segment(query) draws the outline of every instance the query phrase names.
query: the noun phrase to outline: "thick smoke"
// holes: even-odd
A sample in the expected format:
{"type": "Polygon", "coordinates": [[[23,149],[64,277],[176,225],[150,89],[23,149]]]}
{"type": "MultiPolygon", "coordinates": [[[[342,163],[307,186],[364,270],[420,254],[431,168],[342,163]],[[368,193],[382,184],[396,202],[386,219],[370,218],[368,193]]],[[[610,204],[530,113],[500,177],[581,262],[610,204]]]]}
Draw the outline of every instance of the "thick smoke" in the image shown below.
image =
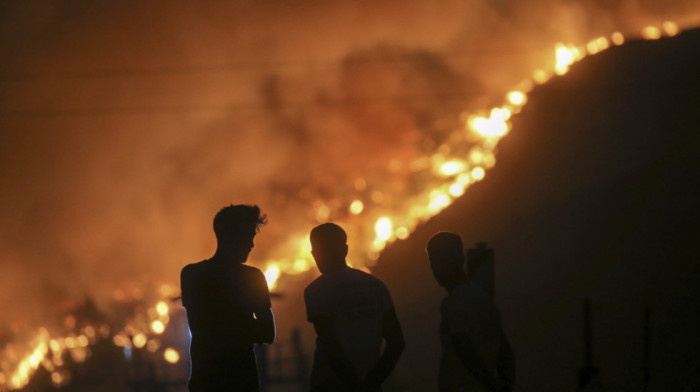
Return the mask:
{"type": "Polygon", "coordinates": [[[645,24],[676,20],[683,28],[699,21],[700,9],[695,2],[599,1],[495,1],[263,2],[114,2],[4,1],[0,7],[0,145],[0,308],[4,329],[11,323],[39,326],[89,296],[98,301],[131,282],[154,280],[176,282],[182,265],[210,256],[214,246],[210,222],[216,210],[229,203],[258,203],[271,217],[252,255],[257,263],[280,257],[291,234],[305,233],[316,221],[313,204],[320,201],[338,210],[364,191],[354,184],[359,177],[375,188],[392,188],[395,195],[417,186],[405,173],[406,163],[429,152],[457,126],[462,111],[487,108],[536,69],[550,63],[555,42],[583,43],[594,37],[616,31],[637,33],[645,24]]]}

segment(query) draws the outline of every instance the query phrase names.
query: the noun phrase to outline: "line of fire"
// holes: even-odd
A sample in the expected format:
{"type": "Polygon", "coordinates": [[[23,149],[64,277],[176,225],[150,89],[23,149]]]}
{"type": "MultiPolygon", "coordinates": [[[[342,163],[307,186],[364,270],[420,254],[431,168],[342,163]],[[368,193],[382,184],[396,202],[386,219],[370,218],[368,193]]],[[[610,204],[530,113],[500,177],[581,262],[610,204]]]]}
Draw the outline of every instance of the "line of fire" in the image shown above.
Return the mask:
{"type": "MultiPolygon", "coordinates": [[[[313,334],[302,317],[284,318],[299,306],[300,283],[317,274],[311,253],[307,229],[320,222],[335,221],[347,230],[350,250],[349,261],[353,267],[384,276],[388,275],[388,262],[398,244],[425,237],[439,217],[452,214],[455,205],[468,202],[472,186],[488,180],[498,158],[501,166],[501,141],[519,132],[517,119],[524,110],[531,110],[529,102],[536,102],[540,89],[563,80],[578,63],[617,48],[651,43],[665,45],[682,38],[689,27],[666,19],[633,32],[614,31],[582,43],[559,42],[548,49],[549,62],[529,72],[529,77],[501,94],[501,102],[482,102],[482,107],[459,114],[459,127],[438,137],[421,141],[421,153],[408,159],[396,158],[386,163],[381,176],[369,173],[352,176],[350,183],[334,185],[342,194],[323,197],[324,191],[311,188],[301,189],[310,202],[297,221],[304,230],[287,235],[267,254],[267,259],[252,262],[264,271],[281,331],[275,344],[256,346],[261,391],[303,391],[308,389],[313,334]],[[394,175],[399,180],[377,181],[394,175]]],[[[120,286],[106,287],[108,300],[88,297],[57,312],[43,326],[28,320],[3,320],[0,324],[0,391],[147,391],[178,392],[187,390],[189,333],[177,282],[164,279],[133,280],[120,286]]],[[[577,336],[574,346],[583,354],[577,356],[576,373],[561,376],[570,380],[570,390],[593,391],[613,390],[607,382],[612,371],[594,353],[610,341],[594,339],[598,312],[605,312],[605,298],[585,294],[566,309],[579,323],[571,333],[577,336]]],[[[500,248],[488,238],[469,238],[468,277],[482,286],[498,301],[512,299],[501,297],[500,248]]],[[[642,361],[632,366],[640,369],[642,390],[664,390],[649,388],[654,377],[652,332],[659,312],[649,303],[635,311],[642,361]]],[[[385,391],[412,390],[402,381],[388,381],[385,391]]],[[[414,293],[413,302],[423,303],[419,293],[414,293]]],[[[555,326],[549,326],[551,334],[561,333],[555,326]]],[[[685,380],[685,385],[699,385],[697,381],[685,380]]],[[[417,342],[408,340],[409,349],[417,342]]],[[[538,376],[547,377],[544,369],[538,376]]]]}

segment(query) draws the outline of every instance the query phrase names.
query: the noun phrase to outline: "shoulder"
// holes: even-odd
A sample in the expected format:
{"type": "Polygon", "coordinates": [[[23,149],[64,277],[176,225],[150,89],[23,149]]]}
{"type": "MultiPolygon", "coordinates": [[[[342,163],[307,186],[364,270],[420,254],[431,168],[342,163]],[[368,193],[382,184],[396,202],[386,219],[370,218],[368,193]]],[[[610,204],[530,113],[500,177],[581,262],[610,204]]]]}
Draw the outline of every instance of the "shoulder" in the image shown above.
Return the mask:
{"type": "Polygon", "coordinates": [[[443,300],[441,304],[441,312],[446,313],[463,310],[476,299],[467,284],[462,284],[451,289],[448,294],[443,300]]]}
{"type": "Polygon", "coordinates": [[[189,264],[182,268],[181,273],[180,272],[181,279],[185,279],[189,277],[200,273],[206,268],[205,263],[207,261],[199,261],[201,262],[193,263],[189,264]]]}
{"type": "Polygon", "coordinates": [[[198,267],[198,266],[201,262],[199,263],[195,263],[189,264],[182,268],[181,273],[182,274],[186,274],[193,273],[198,267]]]}
{"type": "Polygon", "coordinates": [[[352,268],[348,268],[345,272],[345,276],[349,279],[359,281],[366,282],[370,284],[385,286],[383,282],[380,279],[369,273],[358,269],[352,268]]]}
{"type": "Polygon", "coordinates": [[[239,266],[240,268],[240,272],[244,274],[251,275],[251,276],[264,277],[264,275],[262,271],[258,268],[248,265],[244,264],[240,264],[239,266]]]}
{"type": "Polygon", "coordinates": [[[264,274],[261,270],[255,267],[243,264],[241,264],[236,266],[235,279],[239,282],[248,282],[245,284],[252,284],[253,287],[260,288],[263,286],[267,289],[268,284],[264,274]]]}
{"type": "Polygon", "coordinates": [[[355,282],[360,285],[367,287],[367,286],[371,287],[375,290],[384,292],[388,293],[389,291],[385,283],[381,280],[375,276],[363,271],[355,269],[350,269],[352,275],[353,275],[351,280],[355,282]]]}
{"type": "Polygon", "coordinates": [[[313,297],[316,293],[320,291],[323,286],[326,279],[322,274],[304,288],[304,297],[308,299],[309,297],[313,297]]]}

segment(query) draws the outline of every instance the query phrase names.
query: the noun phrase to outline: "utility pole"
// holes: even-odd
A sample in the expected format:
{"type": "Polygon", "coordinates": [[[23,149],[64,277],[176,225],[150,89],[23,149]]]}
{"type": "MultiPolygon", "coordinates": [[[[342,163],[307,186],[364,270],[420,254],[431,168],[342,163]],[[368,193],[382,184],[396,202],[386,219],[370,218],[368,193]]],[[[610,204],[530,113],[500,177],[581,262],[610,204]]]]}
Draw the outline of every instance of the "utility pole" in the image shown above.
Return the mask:
{"type": "Polygon", "coordinates": [[[596,392],[602,390],[602,386],[599,372],[593,363],[593,349],[591,302],[589,298],[585,298],[583,305],[583,332],[584,354],[584,364],[579,373],[579,390],[583,392],[596,392]]]}
{"type": "Polygon", "coordinates": [[[651,316],[650,313],[650,309],[647,307],[644,312],[643,340],[643,386],[642,391],[646,392],[648,389],[650,378],[650,338],[651,331],[650,320],[651,316]]]}

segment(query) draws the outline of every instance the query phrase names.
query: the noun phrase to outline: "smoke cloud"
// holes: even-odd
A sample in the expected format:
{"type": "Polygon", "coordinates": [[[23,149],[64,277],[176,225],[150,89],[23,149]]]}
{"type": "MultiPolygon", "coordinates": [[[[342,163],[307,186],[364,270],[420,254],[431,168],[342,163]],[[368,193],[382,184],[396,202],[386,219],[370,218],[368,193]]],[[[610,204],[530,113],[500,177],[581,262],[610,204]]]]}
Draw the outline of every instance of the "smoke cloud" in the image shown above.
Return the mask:
{"type": "Polygon", "coordinates": [[[357,237],[370,238],[366,223],[343,212],[353,199],[375,200],[375,210],[397,211],[397,197],[416,194],[426,182],[407,171],[408,164],[432,151],[460,126],[460,114],[496,105],[511,88],[531,77],[532,71],[551,62],[555,42],[581,44],[594,37],[618,31],[637,34],[645,24],[674,20],[683,28],[700,22],[700,8],[695,1],[417,1],[332,2],[270,1],[204,2],[114,2],[4,1],[0,7],[0,129],[0,305],[4,326],[18,322],[33,326],[44,325],[66,308],[89,297],[98,302],[129,282],[158,281],[176,283],[182,265],[209,257],[215,246],[210,220],[219,208],[231,203],[256,203],[269,214],[270,224],[264,228],[251,257],[256,265],[285,256],[317,221],[319,205],[329,208],[328,218],[346,222],[357,237]]]}

